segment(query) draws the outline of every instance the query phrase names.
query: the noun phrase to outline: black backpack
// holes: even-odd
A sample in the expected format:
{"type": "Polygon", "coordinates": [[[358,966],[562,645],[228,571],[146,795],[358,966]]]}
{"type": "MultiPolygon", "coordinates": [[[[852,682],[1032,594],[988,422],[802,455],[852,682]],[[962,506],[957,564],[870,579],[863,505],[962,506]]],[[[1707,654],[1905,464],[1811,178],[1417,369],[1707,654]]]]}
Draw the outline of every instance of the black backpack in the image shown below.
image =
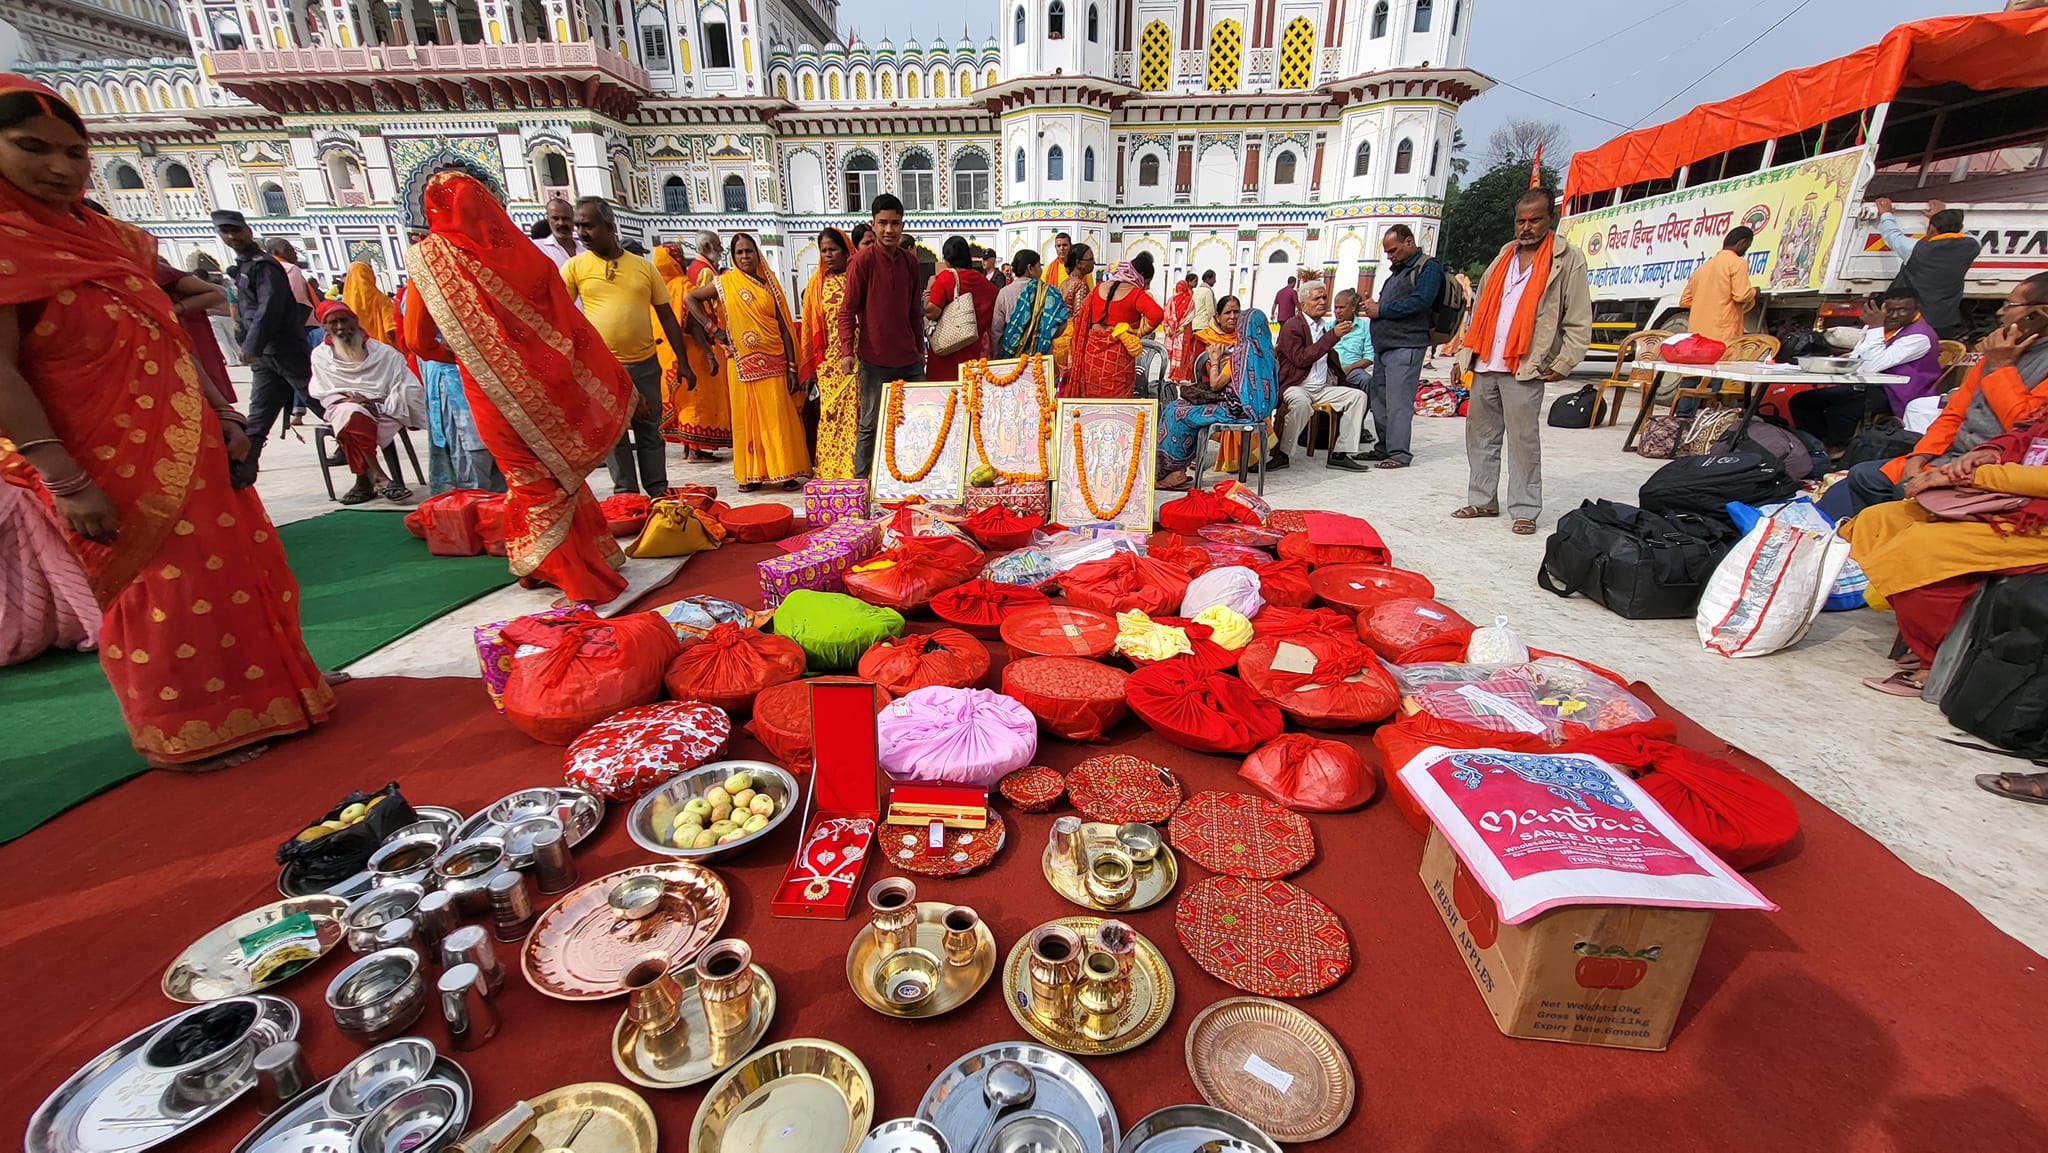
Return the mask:
{"type": "Polygon", "coordinates": [[[1789,428],[1759,418],[1750,421],[1743,435],[1736,437],[1734,429],[1713,441],[1711,453],[1745,452],[1768,456],[1778,461],[1788,477],[1798,482],[1813,475],[1814,459],[1805,442],[1789,428]]]}
{"type": "Polygon", "coordinates": [[[1970,638],[1939,701],[1941,709],[1955,727],[1986,742],[2033,758],[2048,757],[2048,574],[2021,574],[1993,578],[1975,599],[1966,623],[1970,638]]]}
{"type": "Polygon", "coordinates": [[[1884,422],[1865,429],[1853,438],[1837,467],[1845,470],[1867,461],[1888,461],[1893,458],[1911,452],[1920,439],[1920,435],[1907,431],[1901,424],[1884,422]]]}
{"type": "Polygon", "coordinates": [[[1441,345],[1451,340],[1457,331],[1464,312],[1470,302],[1464,289],[1451,272],[1433,257],[1427,261],[1439,264],[1440,286],[1436,301],[1431,305],[1430,320],[1430,337],[1432,345],[1441,345]]]}
{"type": "Polygon", "coordinates": [[[1594,427],[1604,414],[1604,405],[1595,384],[1586,384],[1577,390],[1559,397],[1550,407],[1546,423],[1551,427],[1580,429],[1594,427]]]}
{"type": "Polygon", "coordinates": [[[1736,451],[1681,458],[1661,467],[1640,486],[1638,499],[1642,509],[1667,515],[1688,514],[1715,525],[1722,536],[1731,540],[1739,534],[1725,509],[1730,501],[1759,506],[1785,499],[1798,490],[1798,483],[1789,478],[1777,458],[1758,452],[1736,451]]]}
{"type": "Polygon", "coordinates": [[[1545,558],[1537,576],[1539,586],[1563,598],[1578,593],[1628,619],[1679,619],[1693,616],[1705,586],[1728,547],[1716,528],[1692,515],[1666,516],[1614,502],[1589,500],[1562,517],[1546,544],[1545,558]]]}

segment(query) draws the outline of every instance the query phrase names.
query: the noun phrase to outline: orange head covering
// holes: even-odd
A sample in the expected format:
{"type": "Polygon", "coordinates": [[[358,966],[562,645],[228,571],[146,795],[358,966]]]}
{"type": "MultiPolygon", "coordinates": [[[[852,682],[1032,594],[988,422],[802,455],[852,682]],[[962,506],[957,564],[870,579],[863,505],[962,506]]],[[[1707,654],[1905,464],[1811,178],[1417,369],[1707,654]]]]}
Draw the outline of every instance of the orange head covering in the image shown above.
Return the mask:
{"type": "Polygon", "coordinates": [[[373,339],[387,343],[395,343],[396,312],[393,300],[378,287],[375,271],[366,261],[355,261],[349,265],[340,292],[340,299],[356,314],[366,333],[373,339]]]}
{"type": "MultiPolygon", "coordinates": [[[[835,319],[827,316],[823,301],[826,273],[821,254],[820,262],[804,288],[802,298],[802,328],[799,351],[799,374],[801,379],[811,379],[821,366],[827,341],[828,327],[835,319]]],[[[854,248],[846,233],[836,227],[828,226],[821,230],[820,240],[827,236],[833,238],[847,258],[851,258],[854,248]]]]}

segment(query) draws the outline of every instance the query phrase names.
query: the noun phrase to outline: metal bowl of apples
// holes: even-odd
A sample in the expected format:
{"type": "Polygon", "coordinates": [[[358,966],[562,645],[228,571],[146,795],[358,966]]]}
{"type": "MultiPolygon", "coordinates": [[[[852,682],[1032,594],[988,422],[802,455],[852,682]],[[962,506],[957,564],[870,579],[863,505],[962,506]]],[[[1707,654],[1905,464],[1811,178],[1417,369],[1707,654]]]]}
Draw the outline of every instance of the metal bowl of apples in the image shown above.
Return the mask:
{"type": "Polygon", "coordinates": [[[628,815],[628,830],[633,840],[644,849],[660,855],[707,861],[739,851],[771,834],[800,802],[799,783],[793,775],[772,763],[754,760],[732,760],[703,765],[676,776],[638,800],[628,815]]]}

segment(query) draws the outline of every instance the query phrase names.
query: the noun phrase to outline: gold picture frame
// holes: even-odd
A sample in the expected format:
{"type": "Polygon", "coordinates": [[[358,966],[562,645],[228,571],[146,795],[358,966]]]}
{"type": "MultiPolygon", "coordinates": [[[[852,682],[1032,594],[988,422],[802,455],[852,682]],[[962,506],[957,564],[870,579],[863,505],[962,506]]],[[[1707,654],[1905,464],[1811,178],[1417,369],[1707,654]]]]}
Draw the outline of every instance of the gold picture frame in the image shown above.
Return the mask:
{"type": "Polygon", "coordinates": [[[990,361],[971,361],[961,365],[961,377],[970,423],[969,468],[986,466],[997,470],[1005,481],[1040,481],[1050,479],[1053,456],[1051,422],[1041,415],[1054,407],[1053,364],[1050,355],[1036,354],[1014,359],[990,361]]]}
{"type": "Polygon", "coordinates": [[[1150,533],[1153,521],[1157,460],[1157,404],[1150,398],[1125,399],[1063,399],[1058,402],[1053,441],[1055,456],[1051,519],[1063,525],[1104,524],[1150,533]],[[1082,448],[1079,456],[1075,450],[1077,424],[1082,448]],[[1091,484],[1092,506],[1081,485],[1091,484]]]}
{"type": "Polygon", "coordinates": [[[885,388],[883,411],[879,416],[871,471],[873,501],[878,503],[916,497],[932,503],[956,503],[964,497],[967,471],[968,420],[962,412],[961,388],[953,383],[910,383],[895,381],[885,388]],[[921,477],[909,480],[929,457],[931,466],[921,477]],[[934,439],[943,427],[945,442],[934,449],[934,439]],[[895,415],[900,410],[901,426],[897,428],[895,415]]]}

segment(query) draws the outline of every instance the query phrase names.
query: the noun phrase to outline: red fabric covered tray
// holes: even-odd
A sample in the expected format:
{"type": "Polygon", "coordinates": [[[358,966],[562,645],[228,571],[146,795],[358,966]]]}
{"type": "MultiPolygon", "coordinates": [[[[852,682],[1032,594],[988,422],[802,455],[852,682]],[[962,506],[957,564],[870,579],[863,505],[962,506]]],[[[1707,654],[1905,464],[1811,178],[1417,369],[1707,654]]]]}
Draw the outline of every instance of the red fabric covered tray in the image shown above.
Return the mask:
{"type": "Polygon", "coordinates": [[[1236,523],[1218,523],[1202,527],[1197,534],[1201,539],[1218,543],[1261,549],[1271,549],[1283,538],[1284,533],[1261,527],[1236,523]]]}
{"type": "MultiPolygon", "coordinates": [[[[773,757],[792,772],[803,773],[811,770],[813,758],[813,737],[810,687],[814,684],[856,680],[849,677],[820,677],[777,684],[761,691],[754,699],[752,719],[745,726],[769,751],[773,757]]],[[[884,688],[874,686],[874,710],[878,715],[893,698],[884,688]]]]}
{"type": "Polygon", "coordinates": [[[1066,599],[1073,605],[1111,614],[1138,609],[1154,617],[1177,612],[1190,579],[1182,567],[1120,550],[1108,556],[1074,566],[1059,577],[1059,585],[1066,599]]]}
{"type": "Polygon", "coordinates": [[[1453,634],[1469,635],[1475,626],[1451,608],[1431,598],[1413,597],[1395,597],[1373,606],[1360,613],[1357,620],[1360,635],[1378,653],[1389,660],[1408,661],[1403,655],[1438,638],[1453,634]]]}
{"type": "Polygon", "coordinates": [[[1238,660],[1239,675],[1250,688],[1306,727],[1324,729],[1348,728],[1383,720],[1394,713],[1402,693],[1372,651],[1361,643],[1318,635],[1255,638],[1245,649],[1238,660]],[[1283,645],[1296,646],[1309,652],[1315,666],[1308,672],[1279,671],[1272,667],[1283,645]]]}
{"type": "Polygon", "coordinates": [[[1285,877],[1303,869],[1315,858],[1316,848],[1312,829],[1307,818],[1260,796],[1207,790],[1190,797],[1173,813],[1168,830],[1172,846],[1209,870],[1229,876],[1264,879],[1285,877]]]}
{"type": "Polygon", "coordinates": [[[1000,636],[1003,623],[1010,615],[1048,605],[1050,597],[1034,589],[976,578],[934,595],[927,605],[935,616],[978,638],[993,639],[1000,636]]]}
{"type": "Polygon", "coordinates": [[[1175,923],[1180,942],[1197,964],[1219,980],[1257,995],[1276,997],[1304,997],[1326,990],[1347,975],[1353,964],[1351,943],[1337,914],[1307,892],[1285,881],[1219,876],[1196,883],[1185,891],[1176,906],[1175,923]]]}
{"type": "Polygon", "coordinates": [[[1171,816],[1183,796],[1181,784],[1172,772],[1156,764],[1127,754],[1112,754],[1086,759],[1067,772],[1066,791],[1073,805],[1092,820],[1114,824],[1163,822],[1171,816]]]}
{"type": "Polygon", "coordinates": [[[717,517],[718,521],[740,542],[757,543],[773,541],[789,534],[794,522],[794,513],[788,508],[779,504],[756,503],[731,507],[717,517]]]}
{"type": "Polygon", "coordinates": [[[1056,770],[1039,764],[1012,771],[1000,781],[998,787],[1004,797],[1021,811],[1032,813],[1049,811],[1065,793],[1065,776],[1056,770]]]}
{"type": "Polygon", "coordinates": [[[1351,563],[1317,566],[1308,578],[1315,594],[1327,603],[1354,615],[1385,600],[1396,597],[1433,597],[1435,590],[1431,580],[1419,573],[1382,564],[1351,563]]]}
{"type": "Polygon", "coordinates": [[[1002,691],[1026,706],[1050,734],[1071,740],[1090,741],[1099,739],[1126,715],[1125,684],[1129,675],[1106,664],[1074,657],[1046,656],[1012,660],[1002,672],[1002,691]]]}
{"type": "Polygon", "coordinates": [[[1000,630],[1001,639],[1014,652],[1028,655],[1098,657],[1106,655],[1112,650],[1118,629],[1115,619],[1107,613],[1061,605],[1048,605],[1013,614],[1003,621],[1000,630]]]}

